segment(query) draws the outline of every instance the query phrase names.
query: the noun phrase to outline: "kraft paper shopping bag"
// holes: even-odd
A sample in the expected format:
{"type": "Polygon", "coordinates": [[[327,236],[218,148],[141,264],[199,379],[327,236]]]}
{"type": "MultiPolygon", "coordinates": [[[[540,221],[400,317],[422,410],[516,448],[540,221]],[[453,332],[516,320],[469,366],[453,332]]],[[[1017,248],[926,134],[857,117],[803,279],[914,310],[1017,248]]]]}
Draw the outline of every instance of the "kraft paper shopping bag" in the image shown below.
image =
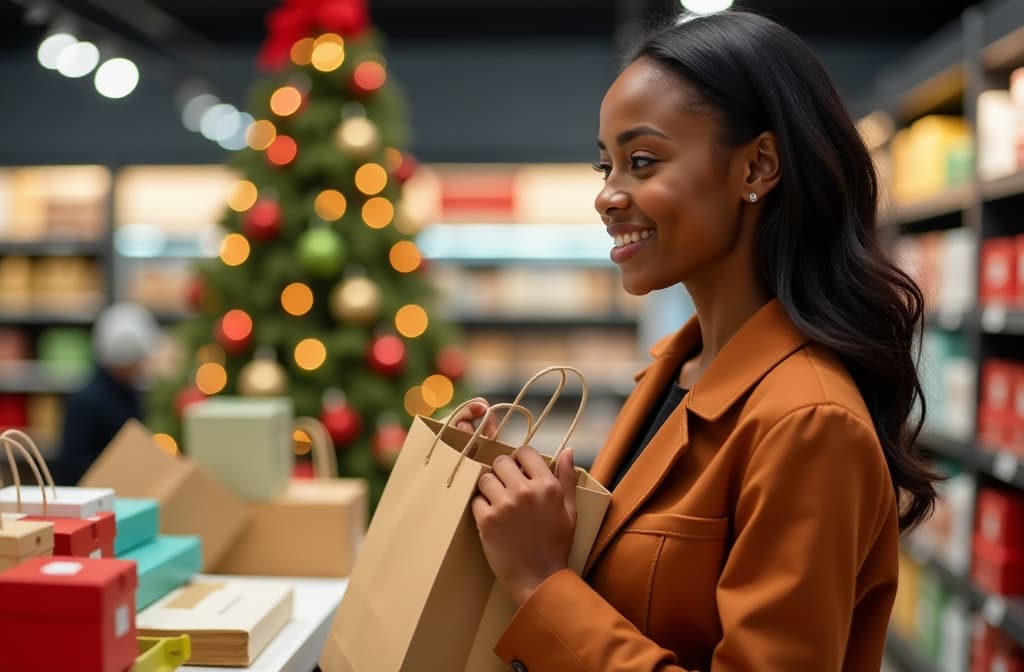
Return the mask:
{"type": "MultiPolygon", "coordinates": [[[[472,434],[450,427],[449,423],[416,416],[389,479],[338,610],[320,662],[325,672],[416,672],[429,669],[478,672],[476,660],[489,667],[500,662],[493,653],[486,655],[507,624],[509,602],[497,587],[483,553],[470,505],[480,476],[489,470],[496,456],[513,454],[515,446],[481,436],[484,423],[472,434]]],[[[577,468],[577,494],[581,507],[571,559],[576,568],[582,567],[611,495],[583,471],[577,468]]],[[[498,427],[503,428],[512,410],[524,410],[518,403],[537,378],[556,371],[562,380],[538,420],[528,428],[527,443],[553,407],[565,383],[565,371],[583,376],[570,367],[553,367],[534,375],[513,404],[495,404],[487,413],[506,406],[510,412],[498,427]]],[[[563,450],[578,422],[586,400],[586,384],[580,406],[555,456],[563,450]]]]}

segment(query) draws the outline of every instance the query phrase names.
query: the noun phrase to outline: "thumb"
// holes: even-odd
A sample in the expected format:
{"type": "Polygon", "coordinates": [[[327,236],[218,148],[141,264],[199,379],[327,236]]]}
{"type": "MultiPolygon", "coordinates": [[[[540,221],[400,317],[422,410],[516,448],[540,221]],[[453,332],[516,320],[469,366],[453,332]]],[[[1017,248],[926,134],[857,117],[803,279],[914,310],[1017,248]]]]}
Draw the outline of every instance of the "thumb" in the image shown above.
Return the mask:
{"type": "Polygon", "coordinates": [[[556,464],[557,476],[562,486],[564,502],[566,510],[574,521],[576,516],[576,474],[573,459],[574,461],[573,448],[566,448],[559,456],[556,464]]]}

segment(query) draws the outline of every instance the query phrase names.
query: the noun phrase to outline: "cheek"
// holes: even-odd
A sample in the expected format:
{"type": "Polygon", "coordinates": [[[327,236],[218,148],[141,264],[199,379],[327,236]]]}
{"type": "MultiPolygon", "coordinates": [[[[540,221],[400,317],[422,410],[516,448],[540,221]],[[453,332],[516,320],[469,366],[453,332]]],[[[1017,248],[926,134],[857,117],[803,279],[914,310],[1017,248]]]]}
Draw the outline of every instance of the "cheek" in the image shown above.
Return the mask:
{"type": "Polygon", "coordinates": [[[656,224],[663,250],[679,259],[699,262],[726,252],[734,244],[738,231],[738,217],[737,206],[731,202],[723,187],[724,179],[688,179],[671,182],[667,180],[652,186],[644,205],[646,213],[656,224]]]}

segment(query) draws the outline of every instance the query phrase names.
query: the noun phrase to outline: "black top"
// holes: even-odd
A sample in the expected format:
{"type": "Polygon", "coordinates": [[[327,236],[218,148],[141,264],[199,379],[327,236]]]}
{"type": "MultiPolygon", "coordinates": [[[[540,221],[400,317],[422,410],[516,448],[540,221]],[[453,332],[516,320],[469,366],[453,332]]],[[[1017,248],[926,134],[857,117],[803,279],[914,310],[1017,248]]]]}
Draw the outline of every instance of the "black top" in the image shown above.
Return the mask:
{"type": "Polygon", "coordinates": [[[54,477],[58,484],[75,485],[128,419],[141,417],[139,393],[136,389],[115,379],[102,369],[98,369],[85,386],[67,399],[65,417],[59,452],[54,463],[54,477]]]}
{"type": "Polygon", "coordinates": [[[672,377],[661,394],[658,402],[652,409],[644,424],[639,428],[629,453],[623,461],[611,485],[610,490],[614,490],[623,477],[664,423],[685,397],[687,390],[678,385],[678,373],[672,377]]]}

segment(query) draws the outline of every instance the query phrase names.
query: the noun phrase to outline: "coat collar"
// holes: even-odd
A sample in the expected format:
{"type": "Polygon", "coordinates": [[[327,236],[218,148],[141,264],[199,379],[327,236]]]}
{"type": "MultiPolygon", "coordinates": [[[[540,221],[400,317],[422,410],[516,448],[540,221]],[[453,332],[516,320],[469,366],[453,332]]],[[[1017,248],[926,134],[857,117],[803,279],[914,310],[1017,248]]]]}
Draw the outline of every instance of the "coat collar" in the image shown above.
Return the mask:
{"type": "MultiPolygon", "coordinates": [[[[613,492],[607,515],[598,534],[588,564],[587,572],[611,540],[660,484],[689,445],[688,413],[710,421],[718,419],[775,366],[808,342],[808,338],[796,328],[779,302],[773,299],[754,314],[727,343],[680,405],[665,422],[613,492]]],[[[657,343],[651,350],[655,361],[636,376],[638,385],[627,400],[614,427],[591,470],[591,475],[601,483],[610,483],[633,443],[637,434],[663,390],[677,371],[684,357],[694,351],[701,339],[700,324],[695,316],[677,332],[657,343]]]]}

